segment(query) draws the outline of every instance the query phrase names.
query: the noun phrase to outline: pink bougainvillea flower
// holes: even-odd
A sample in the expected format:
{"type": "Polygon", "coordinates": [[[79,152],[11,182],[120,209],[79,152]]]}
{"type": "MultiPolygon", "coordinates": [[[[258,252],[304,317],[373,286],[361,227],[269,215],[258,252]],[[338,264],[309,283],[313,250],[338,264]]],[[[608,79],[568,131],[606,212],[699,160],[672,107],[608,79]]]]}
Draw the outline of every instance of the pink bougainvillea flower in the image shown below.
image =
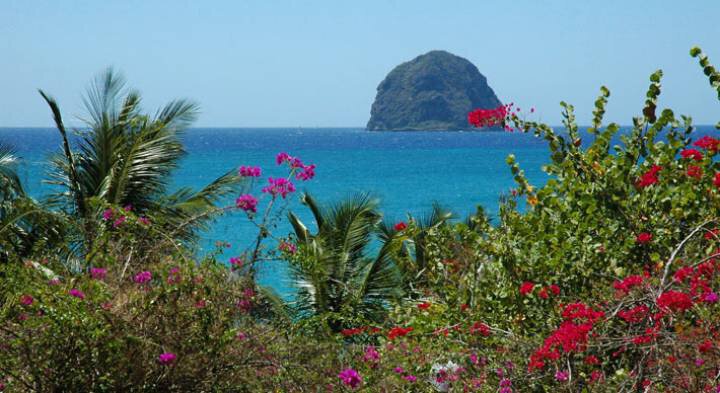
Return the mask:
{"type": "Polygon", "coordinates": [[[411,383],[413,383],[417,381],[417,377],[413,375],[407,375],[403,377],[403,379],[411,383]]]}
{"type": "Polygon", "coordinates": [[[557,371],[555,374],[555,379],[560,382],[565,382],[567,381],[569,376],[568,372],[564,371],[557,371]]]}
{"type": "Polygon", "coordinates": [[[351,368],[346,368],[339,373],[338,376],[346,386],[348,386],[354,389],[359,386],[362,382],[362,378],[359,373],[355,370],[351,368]]]}
{"type": "Polygon", "coordinates": [[[292,158],[289,154],[285,152],[280,152],[282,153],[278,153],[276,157],[276,163],[279,165],[283,164],[284,162],[288,162],[292,160],[292,158]]]}
{"type": "Polygon", "coordinates": [[[138,216],[138,222],[143,225],[148,226],[150,225],[150,219],[144,216],[140,216],[139,218],[138,216]]]}
{"type": "Polygon", "coordinates": [[[241,166],[238,171],[239,176],[244,177],[260,177],[261,175],[261,167],[241,166]]]}
{"type": "Polygon", "coordinates": [[[138,284],[145,284],[151,281],[152,279],[152,273],[149,271],[144,271],[137,273],[134,277],[134,282],[138,284]]]}
{"type": "Polygon", "coordinates": [[[108,221],[112,219],[113,217],[113,210],[109,208],[103,211],[103,216],[102,214],[103,220],[108,221]]]}
{"type": "Polygon", "coordinates": [[[703,297],[704,302],[712,304],[717,303],[720,298],[717,293],[713,292],[709,292],[705,294],[704,299],[703,297]]]}
{"type": "Polygon", "coordinates": [[[126,222],[126,216],[119,216],[113,223],[113,228],[116,228],[120,226],[126,222]]]}
{"type": "Polygon", "coordinates": [[[34,299],[32,296],[25,294],[19,297],[21,298],[19,300],[21,305],[22,304],[24,306],[29,306],[33,304],[34,300],[34,299]]]}
{"type": "Polygon", "coordinates": [[[367,347],[364,354],[363,359],[365,362],[376,363],[380,361],[380,355],[379,353],[375,348],[373,345],[367,347]]]}
{"type": "Polygon", "coordinates": [[[302,171],[298,172],[296,176],[297,179],[302,181],[306,181],[312,179],[315,175],[315,171],[316,165],[312,164],[310,165],[303,165],[302,167],[302,171]]]}
{"type": "Polygon", "coordinates": [[[91,278],[98,280],[104,280],[106,276],[107,272],[107,268],[94,267],[90,269],[90,272],[91,278]]]}
{"type": "Polygon", "coordinates": [[[166,352],[161,354],[158,357],[158,362],[162,365],[170,365],[175,362],[175,361],[177,357],[174,353],[166,352]]]}
{"type": "Polygon", "coordinates": [[[69,291],[69,293],[70,295],[77,298],[82,300],[83,299],[85,298],[85,295],[81,290],[74,288],[69,291]]]}
{"type": "Polygon", "coordinates": [[[243,259],[240,257],[231,257],[229,261],[229,262],[231,266],[231,270],[236,270],[241,269],[244,263],[243,259]]]}
{"type": "Polygon", "coordinates": [[[269,185],[265,187],[260,190],[264,193],[272,194],[273,198],[279,195],[284,199],[288,194],[297,191],[293,183],[284,178],[273,178],[271,177],[268,179],[269,185]]]}
{"type": "Polygon", "coordinates": [[[294,243],[285,241],[283,241],[279,244],[278,248],[280,251],[289,253],[290,254],[295,254],[297,251],[297,247],[294,243]]]}
{"type": "Polygon", "coordinates": [[[255,197],[250,194],[244,194],[236,199],[236,207],[245,211],[255,213],[257,212],[257,207],[258,201],[255,197]]]}

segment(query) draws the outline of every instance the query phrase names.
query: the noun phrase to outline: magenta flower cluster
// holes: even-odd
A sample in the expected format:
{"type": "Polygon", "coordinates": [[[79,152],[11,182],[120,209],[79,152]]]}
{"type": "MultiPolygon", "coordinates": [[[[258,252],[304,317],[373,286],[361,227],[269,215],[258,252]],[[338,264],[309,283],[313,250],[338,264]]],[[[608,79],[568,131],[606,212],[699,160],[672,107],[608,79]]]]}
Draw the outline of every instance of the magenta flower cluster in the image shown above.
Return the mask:
{"type": "Polygon", "coordinates": [[[173,363],[176,359],[178,357],[174,354],[169,352],[161,353],[158,357],[158,362],[162,365],[169,365],[173,363]]]}
{"type": "Polygon", "coordinates": [[[137,273],[134,277],[134,282],[138,284],[144,284],[152,280],[152,273],[149,271],[143,271],[139,273],[137,273]]]}
{"type": "Polygon", "coordinates": [[[263,188],[262,191],[264,193],[268,193],[275,197],[279,195],[284,199],[290,193],[296,191],[294,184],[288,180],[284,178],[273,178],[271,177],[268,179],[269,185],[263,188]]]}
{"type": "Polygon", "coordinates": [[[69,291],[69,293],[70,295],[77,298],[82,300],[83,299],[85,298],[85,295],[81,290],[74,288],[69,291]]]}
{"type": "Polygon", "coordinates": [[[285,241],[283,241],[279,244],[278,249],[281,251],[286,252],[290,254],[293,254],[297,252],[297,246],[293,243],[285,241]]]}
{"type": "Polygon", "coordinates": [[[261,175],[261,167],[241,166],[238,171],[239,176],[244,177],[260,177],[261,175]]]}
{"type": "Polygon", "coordinates": [[[94,267],[90,269],[90,274],[92,279],[100,280],[104,280],[106,276],[107,272],[107,268],[94,267]]]}
{"type": "Polygon", "coordinates": [[[250,194],[244,194],[236,199],[236,207],[248,212],[253,212],[253,213],[257,212],[257,207],[258,201],[255,197],[250,194]]]}
{"type": "Polygon", "coordinates": [[[316,166],[314,164],[306,165],[302,162],[299,158],[290,156],[287,152],[282,152],[277,155],[276,159],[276,163],[280,165],[287,162],[292,169],[300,169],[300,171],[295,175],[298,180],[306,181],[312,179],[315,175],[315,170],[316,166]]]}
{"type": "Polygon", "coordinates": [[[231,257],[229,261],[229,262],[231,266],[231,270],[237,270],[241,269],[244,263],[243,259],[240,257],[231,257]]]}
{"type": "Polygon", "coordinates": [[[29,306],[33,304],[34,300],[34,299],[32,296],[25,294],[20,297],[20,303],[25,306],[29,306]]]}
{"type": "Polygon", "coordinates": [[[353,388],[353,389],[357,387],[362,383],[362,379],[360,375],[355,369],[348,368],[341,371],[338,376],[346,386],[353,388]]]}

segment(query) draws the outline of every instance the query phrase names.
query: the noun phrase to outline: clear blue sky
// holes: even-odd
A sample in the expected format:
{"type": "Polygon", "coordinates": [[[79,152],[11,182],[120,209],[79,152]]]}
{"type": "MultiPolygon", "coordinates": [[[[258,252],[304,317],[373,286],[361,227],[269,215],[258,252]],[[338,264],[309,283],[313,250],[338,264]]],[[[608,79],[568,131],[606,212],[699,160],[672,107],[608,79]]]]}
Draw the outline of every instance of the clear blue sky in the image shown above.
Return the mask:
{"type": "Polygon", "coordinates": [[[50,126],[52,118],[35,89],[40,87],[56,96],[67,116],[82,114],[81,94],[93,76],[108,66],[116,66],[143,95],[148,110],[174,97],[189,97],[200,103],[203,111],[197,126],[365,126],[378,83],[395,65],[433,49],[444,49],[469,59],[482,71],[501,100],[536,109],[542,120],[555,124],[560,120],[558,101],[565,100],[576,105],[580,122],[587,125],[599,85],[606,84],[612,92],[607,118],[625,124],[640,111],[649,74],[657,68],[665,70],[664,91],[660,104],[692,116],[699,125],[720,121],[720,103],[688,51],[693,44],[701,45],[716,65],[720,67],[720,0],[481,1],[393,0],[340,1],[228,0],[224,1],[144,0],[109,1],[85,0],[1,0],[0,5],[0,126],[50,126]]]}

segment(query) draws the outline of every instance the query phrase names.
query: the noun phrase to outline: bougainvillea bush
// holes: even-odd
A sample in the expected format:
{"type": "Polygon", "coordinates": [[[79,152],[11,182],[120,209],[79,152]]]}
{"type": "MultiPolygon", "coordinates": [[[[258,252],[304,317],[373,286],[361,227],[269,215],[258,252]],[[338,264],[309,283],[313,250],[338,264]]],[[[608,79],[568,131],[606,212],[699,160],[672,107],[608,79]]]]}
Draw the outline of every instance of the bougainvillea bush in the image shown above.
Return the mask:
{"type": "MultiPolygon", "coordinates": [[[[131,206],[91,200],[94,225],[76,225],[54,231],[56,237],[79,230],[72,238],[84,238],[81,258],[67,258],[68,250],[33,254],[3,253],[0,277],[0,391],[230,391],[505,392],[719,392],[720,384],[720,165],[717,160],[720,140],[711,135],[696,135],[689,118],[658,107],[662,72],[652,73],[644,105],[628,130],[602,121],[610,91],[603,87],[594,107],[592,126],[581,135],[571,106],[564,103],[565,132],[531,120],[535,110],[524,113],[512,104],[472,111],[467,120],[478,127],[501,127],[510,132],[530,132],[547,140],[550,150],[547,184],[531,185],[512,155],[507,161],[518,185],[501,198],[500,215],[492,221],[481,210],[461,221],[437,205],[427,216],[386,223],[376,201],[364,193],[328,206],[317,203],[311,195],[298,196],[316,220],[307,226],[292,211],[287,214],[293,234],[271,233],[297,191],[296,183],[313,179],[316,167],[286,153],[277,154],[277,164],[287,166],[288,176],[261,181],[263,169],[243,164],[236,173],[245,186],[232,205],[218,210],[241,212],[259,229],[246,251],[228,258],[221,242],[216,252],[198,258],[185,241],[159,229],[166,218],[131,206]],[[256,264],[279,257],[289,264],[299,295],[285,300],[255,283],[256,264]]],[[[696,48],[691,51],[720,97],[720,74],[710,65],[706,55],[696,48]]],[[[31,250],[38,239],[14,231],[31,250]]]]}

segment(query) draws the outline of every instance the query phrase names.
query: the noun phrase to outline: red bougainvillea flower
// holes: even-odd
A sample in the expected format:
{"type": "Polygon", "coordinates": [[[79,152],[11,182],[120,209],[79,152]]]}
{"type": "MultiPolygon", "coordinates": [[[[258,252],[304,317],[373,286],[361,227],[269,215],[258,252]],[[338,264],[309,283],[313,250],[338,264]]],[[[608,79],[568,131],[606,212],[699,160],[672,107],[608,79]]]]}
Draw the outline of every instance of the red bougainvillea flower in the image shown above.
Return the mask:
{"type": "Polygon", "coordinates": [[[716,173],[714,176],[713,183],[716,187],[720,188],[720,173],[716,173]]]}
{"type": "Polygon", "coordinates": [[[397,337],[401,337],[405,336],[412,331],[413,331],[413,328],[411,327],[404,328],[400,327],[394,327],[389,330],[387,337],[391,340],[395,339],[397,337]]]}
{"type": "Polygon", "coordinates": [[[480,128],[485,127],[500,126],[504,126],[507,117],[513,104],[506,105],[501,105],[495,108],[485,109],[476,109],[468,114],[468,121],[472,126],[480,128]]]}
{"type": "Polygon", "coordinates": [[[685,149],[681,151],[681,157],[684,158],[690,158],[696,161],[700,161],[704,158],[701,152],[695,149],[685,149]]]}
{"type": "Polygon", "coordinates": [[[172,353],[167,352],[160,354],[158,357],[158,362],[162,365],[169,365],[173,363],[176,360],[177,356],[172,353]]]}
{"type": "Polygon", "coordinates": [[[626,294],[633,288],[639,286],[643,283],[644,279],[641,275],[631,275],[620,281],[615,281],[612,286],[617,290],[625,293],[626,294]]]}
{"type": "Polygon", "coordinates": [[[393,228],[394,228],[395,231],[402,231],[406,229],[407,228],[407,224],[406,223],[401,221],[401,222],[396,223],[393,228]]]}
{"type": "Polygon", "coordinates": [[[694,165],[689,165],[686,173],[688,177],[692,177],[693,178],[698,179],[702,178],[703,172],[702,168],[698,166],[694,165]]]}
{"type": "Polygon", "coordinates": [[[600,363],[599,359],[594,355],[589,355],[584,359],[584,363],[590,365],[596,365],[600,363]]]}
{"type": "Polygon", "coordinates": [[[641,232],[643,233],[638,234],[636,238],[636,242],[640,244],[644,244],[648,243],[652,241],[653,235],[649,233],[645,232],[641,232]]]}
{"type": "Polygon", "coordinates": [[[424,302],[417,305],[418,309],[422,310],[426,310],[430,308],[431,307],[431,303],[427,302],[424,302]]]}
{"type": "Polygon", "coordinates": [[[712,240],[717,239],[720,234],[720,229],[716,228],[704,233],[704,238],[708,240],[712,240]]]}
{"type": "Polygon", "coordinates": [[[627,310],[622,310],[617,313],[618,317],[631,324],[638,323],[645,319],[649,311],[648,307],[644,305],[639,305],[627,310]]]}
{"type": "Polygon", "coordinates": [[[713,348],[713,342],[709,340],[705,340],[703,343],[699,344],[698,349],[701,353],[705,353],[710,352],[713,348]]]}
{"type": "Polygon", "coordinates": [[[354,336],[355,335],[360,334],[366,329],[363,327],[359,327],[357,328],[353,328],[343,329],[341,330],[341,334],[346,337],[354,336]]]}
{"type": "Polygon", "coordinates": [[[519,291],[522,296],[526,296],[530,294],[533,290],[535,286],[535,284],[531,282],[527,281],[521,284],[519,291]]]}
{"type": "Polygon", "coordinates": [[[475,322],[470,328],[470,333],[473,334],[479,334],[485,337],[486,337],[490,336],[491,332],[490,327],[484,323],[482,322],[475,322]]]}
{"type": "Polygon", "coordinates": [[[662,169],[662,167],[657,165],[653,165],[650,169],[641,176],[635,184],[640,188],[645,188],[657,183],[658,181],[658,174],[662,169]]]}
{"type": "Polygon", "coordinates": [[[720,145],[720,140],[714,138],[709,136],[704,136],[693,143],[693,145],[709,151],[713,153],[717,151],[720,145]]]}
{"type": "Polygon", "coordinates": [[[657,305],[662,308],[668,309],[675,312],[681,312],[690,309],[693,305],[691,297],[687,294],[679,291],[670,290],[661,294],[656,301],[657,305]]]}
{"type": "Polygon", "coordinates": [[[562,316],[564,320],[556,330],[549,336],[545,340],[543,346],[536,350],[530,357],[528,367],[530,371],[544,368],[546,360],[557,361],[561,356],[561,351],[565,353],[577,352],[581,352],[586,349],[589,334],[595,324],[600,318],[604,317],[604,313],[582,303],[573,303],[566,306],[562,312],[562,316]]]}
{"type": "Polygon", "coordinates": [[[538,296],[543,299],[547,299],[549,298],[548,289],[544,287],[543,288],[542,287],[538,293],[538,296]]]}
{"type": "Polygon", "coordinates": [[[555,284],[553,284],[549,286],[549,288],[551,292],[554,296],[559,296],[561,291],[559,286],[555,284]]]}

